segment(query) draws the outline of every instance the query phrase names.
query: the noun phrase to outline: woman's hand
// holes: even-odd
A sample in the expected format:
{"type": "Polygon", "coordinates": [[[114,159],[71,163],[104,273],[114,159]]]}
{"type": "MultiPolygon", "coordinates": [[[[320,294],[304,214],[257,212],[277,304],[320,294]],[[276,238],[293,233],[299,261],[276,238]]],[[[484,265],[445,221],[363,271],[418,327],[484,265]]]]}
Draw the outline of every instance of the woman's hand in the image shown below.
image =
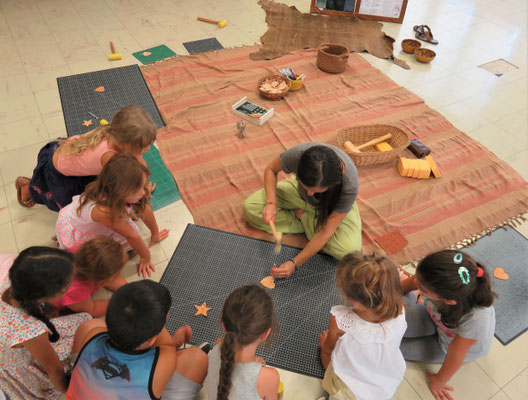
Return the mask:
{"type": "Polygon", "coordinates": [[[150,248],[153,245],[165,239],[169,236],[169,229],[164,229],[160,231],[152,234],[150,242],[148,247],[150,248]]]}
{"type": "Polygon", "coordinates": [[[263,209],[262,213],[263,217],[263,221],[267,224],[271,223],[269,222],[271,221],[275,221],[276,216],[277,212],[277,208],[276,204],[271,203],[267,203],[263,209]]]}
{"type": "Polygon", "coordinates": [[[287,261],[278,267],[274,266],[271,269],[271,275],[277,278],[286,278],[292,275],[295,271],[295,264],[291,261],[287,261]]]}
{"type": "Polygon", "coordinates": [[[143,276],[143,278],[150,277],[151,273],[155,271],[155,268],[152,263],[150,259],[151,258],[147,259],[140,258],[140,263],[138,271],[138,275],[143,276]]]}
{"type": "Polygon", "coordinates": [[[425,371],[429,384],[429,388],[436,400],[454,400],[448,391],[454,391],[453,387],[447,385],[447,383],[440,379],[437,374],[433,374],[427,371],[425,371]]]}

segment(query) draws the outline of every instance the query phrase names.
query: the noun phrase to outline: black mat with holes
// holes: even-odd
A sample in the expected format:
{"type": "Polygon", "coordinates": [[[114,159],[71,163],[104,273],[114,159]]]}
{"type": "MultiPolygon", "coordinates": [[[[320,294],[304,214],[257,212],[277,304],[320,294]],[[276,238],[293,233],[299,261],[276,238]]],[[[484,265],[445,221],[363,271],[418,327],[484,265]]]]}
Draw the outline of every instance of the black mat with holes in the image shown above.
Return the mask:
{"type": "Polygon", "coordinates": [[[120,109],[129,105],[136,105],[144,109],[152,118],[158,128],[163,128],[165,124],[137,65],[132,65],[99,71],[57,78],[59,90],[68,137],[88,132],[98,126],[100,119],[105,119],[110,122],[114,114],[120,109]],[[105,88],[104,92],[98,92],[94,90],[101,86],[105,88]],[[92,120],[92,125],[84,126],[82,122],[92,120]],[[94,114],[99,120],[93,117],[90,113],[94,114]]]}
{"type": "MultiPolygon", "coordinates": [[[[168,319],[167,326],[171,334],[182,325],[189,324],[193,331],[192,344],[207,341],[211,343],[223,335],[219,322],[223,303],[232,290],[245,284],[256,283],[270,274],[270,268],[275,263],[279,265],[297,255],[300,249],[282,245],[281,255],[275,255],[273,243],[189,224],[168,265],[160,282],[171,290],[172,304],[168,319]],[[207,317],[195,315],[196,309],[194,305],[201,305],[205,301],[210,308],[207,317]]],[[[270,365],[319,378],[323,377],[324,371],[320,361],[318,345],[320,333],[328,327],[331,306],[339,303],[335,280],[336,260],[326,255],[316,254],[288,279],[276,280],[276,288],[268,291],[273,298],[279,325],[278,335],[268,349],[260,345],[258,353],[270,365]]]]}
{"type": "Polygon", "coordinates": [[[224,49],[220,42],[215,38],[210,38],[183,43],[184,46],[190,54],[195,54],[212,51],[224,49]]]}

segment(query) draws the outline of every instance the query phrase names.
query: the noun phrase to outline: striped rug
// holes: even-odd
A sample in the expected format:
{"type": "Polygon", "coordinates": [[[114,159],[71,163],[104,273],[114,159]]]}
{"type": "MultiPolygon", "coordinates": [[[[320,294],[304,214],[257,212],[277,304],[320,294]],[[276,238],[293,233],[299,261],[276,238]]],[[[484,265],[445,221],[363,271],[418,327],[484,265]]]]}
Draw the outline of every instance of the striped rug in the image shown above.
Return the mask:
{"type": "MultiPolygon", "coordinates": [[[[457,129],[442,115],[426,106],[421,98],[399,86],[357,54],[351,54],[346,72],[334,76],[318,70],[315,64],[316,50],[298,50],[278,59],[267,61],[251,61],[248,55],[258,47],[245,47],[191,56],[179,57],[140,68],[167,126],[159,132],[158,141],[162,158],[176,180],[183,199],[193,215],[196,224],[255,237],[268,238],[265,234],[248,226],[242,213],[242,201],[263,185],[262,173],[267,163],[286,149],[307,141],[333,142],[339,128],[361,124],[378,123],[395,125],[411,133],[432,149],[432,154],[444,176],[439,179],[420,180],[400,177],[394,162],[376,166],[359,168],[360,185],[358,202],[363,224],[364,251],[380,250],[374,239],[388,232],[398,231],[408,240],[408,246],[389,257],[398,264],[418,259],[430,252],[445,248],[491,227],[497,226],[528,210],[528,184],[514,170],[483,146],[457,129]],[[256,86],[258,79],[287,65],[307,75],[304,88],[297,92],[291,92],[281,101],[267,101],[259,97],[256,86]],[[231,112],[231,106],[245,96],[252,102],[275,110],[275,115],[261,127],[248,124],[246,139],[237,139],[236,118],[231,112]]],[[[289,238],[289,243],[301,244],[302,238],[289,238]]],[[[404,156],[413,157],[406,149],[404,156]]]]}

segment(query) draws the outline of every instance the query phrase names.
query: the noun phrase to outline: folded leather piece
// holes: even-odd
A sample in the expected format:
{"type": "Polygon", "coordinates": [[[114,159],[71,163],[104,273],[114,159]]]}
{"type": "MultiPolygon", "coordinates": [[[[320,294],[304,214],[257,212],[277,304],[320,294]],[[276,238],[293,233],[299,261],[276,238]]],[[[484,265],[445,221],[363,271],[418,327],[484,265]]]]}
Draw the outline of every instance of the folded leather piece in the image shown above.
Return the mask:
{"type": "Polygon", "coordinates": [[[430,149],[417,139],[413,139],[410,144],[407,148],[418,158],[422,158],[430,154],[430,149]]]}

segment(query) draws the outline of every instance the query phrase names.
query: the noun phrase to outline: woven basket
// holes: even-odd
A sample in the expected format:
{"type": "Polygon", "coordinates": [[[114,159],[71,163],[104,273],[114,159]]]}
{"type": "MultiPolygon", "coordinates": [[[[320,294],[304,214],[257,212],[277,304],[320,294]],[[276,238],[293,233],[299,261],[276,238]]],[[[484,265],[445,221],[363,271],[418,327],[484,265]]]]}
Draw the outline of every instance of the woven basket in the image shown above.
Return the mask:
{"type": "MultiPolygon", "coordinates": [[[[302,88],[304,81],[305,80],[301,79],[299,80],[290,80],[291,85],[290,90],[291,91],[296,91],[302,88]]],[[[298,77],[298,74],[295,74],[296,78],[298,77]]]]}
{"type": "Polygon", "coordinates": [[[326,72],[333,73],[340,73],[344,71],[347,64],[350,51],[347,47],[337,44],[323,44],[318,48],[317,61],[317,67],[322,70],[326,72]]]}
{"type": "Polygon", "coordinates": [[[278,100],[282,98],[286,95],[289,90],[291,86],[290,80],[285,77],[281,75],[269,75],[262,78],[258,81],[257,87],[260,95],[268,99],[273,100],[278,100]],[[279,93],[271,93],[264,91],[260,88],[261,84],[268,79],[270,80],[281,81],[286,83],[287,87],[286,89],[279,93]]]}
{"type": "Polygon", "coordinates": [[[336,137],[337,143],[352,159],[357,166],[364,166],[389,162],[396,158],[410,143],[410,139],[407,133],[397,127],[388,125],[366,125],[349,127],[340,130],[336,137]],[[355,147],[372,140],[380,137],[390,132],[393,136],[387,142],[393,147],[393,151],[379,152],[372,146],[362,149],[360,153],[350,153],[343,145],[346,141],[350,141],[355,147]]]}

